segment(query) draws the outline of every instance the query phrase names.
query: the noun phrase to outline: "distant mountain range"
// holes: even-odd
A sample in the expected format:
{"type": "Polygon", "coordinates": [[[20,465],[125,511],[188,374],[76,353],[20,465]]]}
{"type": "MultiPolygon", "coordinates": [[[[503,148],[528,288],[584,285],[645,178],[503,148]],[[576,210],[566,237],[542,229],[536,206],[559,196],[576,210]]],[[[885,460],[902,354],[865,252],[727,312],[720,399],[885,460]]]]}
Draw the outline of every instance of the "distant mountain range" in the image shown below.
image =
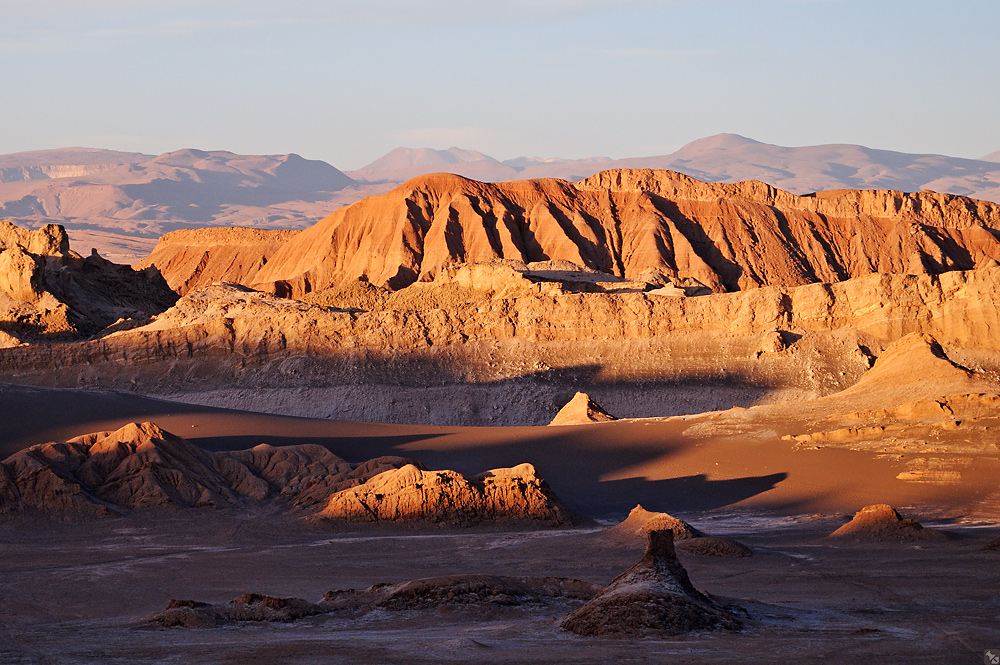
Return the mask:
{"type": "Polygon", "coordinates": [[[492,182],[545,177],[555,177],[568,180],[578,180],[602,170],[601,165],[612,163],[611,158],[599,157],[577,160],[554,158],[547,159],[520,157],[502,162],[480,152],[453,147],[446,150],[398,148],[358,170],[345,172],[356,180],[372,182],[403,182],[419,175],[436,172],[447,172],[482,181],[492,182]]]}
{"type": "Polygon", "coordinates": [[[650,168],[675,170],[707,182],[735,182],[743,180],[760,180],[795,194],[834,189],[891,189],[912,192],[926,190],[951,193],[1000,202],[1000,151],[975,160],[927,154],[909,154],[844,144],[797,147],[784,147],[763,143],[733,134],[721,134],[695,141],[668,155],[619,159],[603,157],[576,160],[519,158],[501,162],[482,153],[454,148],[439,150],[398,148],[361,169],[346,172],[353,178],[372,182],[401,182],[421,174],[444,171],[479,180],[490,181],[551,177],[573,181],[582,179],[603,170],[619,168],[650,168]]]}
{"type": "Polygon", "coordinates": [[[250,226],[262,228],[305,228],[343,205],[388,188],[357,183],[327,162],[305,159],[297,155],[248,156],[222,151],[180,150],[156,156],[85,148],[63,149],[0,155],[0,218],[33,228],[49,222],[65,224],[75,248],[85,252],[92,246],[112,260],[133,262],[149,253],[159,235],[178,228],[208,226],[250,226]]]}
{"type": "Polygon", "coordinates": [[[445,171],[483,182],[550,177],[576,181],[604,170],[619,168],[672,169],[708,182],[762,181],[796,194],[833,189],[892,189],[912,192],[926,189],[1000,202],[1000,150],[976,160],[935,155],[902,153],[844,144],[784,148],[727,133],[694,141],[670,155],[616,159],[605,157],[574,159],[522,157],[501,161],[477,151],[452,147],[446,150],[398,148],[358,170],[343,172],[329,164],[292,154],[259,156],[187,149],[156,155],[83,148],[71,148],[0,155],[0,218],[33,228],[47,222],[64,223],[77,249],[93,247],[112,260],[133,262],[149,253],[158,236],[173,229],[207,226],[248,226],[260,228],[305,228],[342,206],[387,190],[417,175],[445,171]]]}

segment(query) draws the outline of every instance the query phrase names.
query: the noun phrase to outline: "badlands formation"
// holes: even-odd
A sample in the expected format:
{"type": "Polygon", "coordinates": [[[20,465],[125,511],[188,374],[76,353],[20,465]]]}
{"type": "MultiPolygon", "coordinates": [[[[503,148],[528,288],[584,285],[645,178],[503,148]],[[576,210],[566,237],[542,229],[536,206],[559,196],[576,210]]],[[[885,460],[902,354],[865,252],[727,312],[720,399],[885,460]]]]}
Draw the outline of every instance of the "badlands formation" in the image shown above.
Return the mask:
{"type": "Polygon", "coordinates": [[[329,164],[295,155],[241,155],[219,150],[180,149],[157,156],[87,148],[67,148],[0,155],[0,218],[34,229],[48,223],[64,224],[77,249],[87,254],[92,246],[103,256],[120,263],[134,263],[148,255],[158,237],[170,231],[215,226],[240,226],[261,229],[304,228],[340,207],[389,189],[417,176],[443,171],[486,182],[552,178],[577,181],[610,169],[670,169],[710,182],[761,180],[795,194],[834,189],[927,190],[953,193],[1000,203],[1000,165],[996,153],[974,160],[937,155],[900,153],[854,145],[775,146],[732,134],[721,134],[693,141],[672,154],[612,160],[606,157],[575,159],[519,157],[501,162],[474,150],[451,148],[445,150],[398,148],[362,168],[344,173],[329,164]]]}
{"type": "Polygon", "coordinates": [[[722,652],[753,662],[865,659],[954,662],[981,655],[994,633],[1000,461],[1000,205],[947,194],[843,190],[797,196],[755,181],[715,186],[669,171],[613,170],[573,183],[553,179],[486,184],[445,174],[421,176],[381,195],[359,201],[302,230],[218,228],[169,232],[135,269],[74,253],[63,228],[0,226],[0,387],[4,461],[0,465],[0,582],[20,612],[5,622],[0,647],[4,662],[85,661],[96,653],[133,662],[158,662],[167,651],[186,662],[495,661],[608,662],[640,649],[648,659],[717,662],[722,652]]]}

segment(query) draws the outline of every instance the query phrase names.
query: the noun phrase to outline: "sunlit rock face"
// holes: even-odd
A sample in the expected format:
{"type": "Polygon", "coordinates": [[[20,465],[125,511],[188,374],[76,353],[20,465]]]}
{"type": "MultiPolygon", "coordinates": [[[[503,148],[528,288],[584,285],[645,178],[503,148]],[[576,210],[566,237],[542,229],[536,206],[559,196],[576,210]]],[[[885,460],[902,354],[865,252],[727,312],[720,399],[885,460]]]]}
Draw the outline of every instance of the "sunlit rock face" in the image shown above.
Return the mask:
{"type": "Polygon", "coordinates": [[[50,338],[63,339],[92,334],[117,322],[130,319],[140,325],[172,305],[177,297],[155,269],[138,272],[129,267],[110,263],[95,253],[85,258],[70,249],[69,239],[63,226],[48,224],[35,231],[20,228],[8,222],[0,222],[0,322],[6,334],[18,341],[50,338]]]}
{"type": "Polygon", "coordinates": [[[990,231],[1000,229],[1000,205],[944,194],[843,190],[798,197],[755,180],[731,185],[705,183],[671,171],[621,170],[603,172],[576,183],[548,180],[484,183],[441,173],[418,177],[383,195],[371,197],[336,212],[286,243],[249,282],[250,286],[294,297],[361,278],[395,289],[436,276],[446,265],[507,259],[525,262],[564,260],[611,275],[631,279],[650,269],[660,270],[674,280],[692,279],[716,292],[839,281],[874,273],[930,274],[979,267],[1000,259],[1000,243],[990,231]]]}

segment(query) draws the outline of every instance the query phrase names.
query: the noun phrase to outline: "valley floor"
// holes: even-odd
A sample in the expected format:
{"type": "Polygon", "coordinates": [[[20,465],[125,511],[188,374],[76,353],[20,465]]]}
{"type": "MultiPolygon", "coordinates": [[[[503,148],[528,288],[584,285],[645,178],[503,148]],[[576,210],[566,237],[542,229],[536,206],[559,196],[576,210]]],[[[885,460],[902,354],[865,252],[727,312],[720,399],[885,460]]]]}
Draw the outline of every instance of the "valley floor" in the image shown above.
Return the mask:
{"type": "Polygon", "coordinates": [[[412,457],[432,468],[452,468],[466,474],[530,461],[569,507],[598,521],[574,529],[519,531],[497,529],[371,528],[313,529],[288,512],[261,513],[265,508],[149,512],[85,522],[7,517],[0,524],[0,662],[15,665],[97,663],[254,663],[543,662],[691,662],[978,663],[985,649],[1000,647],[999,552],[981,549],[999,535],[996,478],[1000,470],[993,433],[1000,427],[991,398],[977,396],[948,402],[966,425],[948,429],[958,415],[923,422],[918,400],[907,411],[878,413],[881,423],[905,423],[873,443],[828,414],[862,406],[850,393],[789,408],[779,405],[671,418],[561,427],[476,428],[313,420],[179,404],[116,391],[58,390],[1,384],[0,445],[6,455],[29,444],[149,420],[210,450],[249,448],[257,444],[320,443],[351,462],[388,454],[412,457]],[[456,573],[569,577],[604,585],[640,558],[643,544],[614,542],[601,532],[606,524],[620,521],[636,503],[683,517],[711,535],[735,537],[755,550],[750,558],[728,559],[679,553],[696,587],[743,609],[745,629],[735,634],[707,633],[660,639],[616,640],[576,637],[557,626],[572,607],[482,608],[370,613],[358,619],[326,614],[286,624],[250,624],[208,629],[152,628],[142,620],[176,598],[223,603],[246,591],[316,601],[328,591],[456,573]],[[891,503],[907,516],[954,535],[950,540],[865,544],[824,539],[853,512],[871,503],[891,503]],[[915,460],[948,464],[952,476],[919,475],[915,460]]]}
{"type": "Polygon", "coordinates": [[[698,527],[740,539],[755,549],[754,557],[731,560],[680,553],[696,587],[743,608],[750,617],[740,634],[705,633],[665,639],[617,640],[577,637],[558,628],[559,609],[379,611],[359,619],[318,616],[287,624],[255,624],[211,629],[150,628],[142,617],[163,609],[171,597],[223,602],[248,591],[318,600],[324,592],[438,575],[468,573],[569,576],[603,585],[638,559],[643,545],[612,544],[595,528],[532,532],[415,530],[371,532],[321,532],[274,517],[216,513],[131,517],[84,524],[51,524],[43,530],[9,522],[0,528],[0,586],[3,596],[0,660],[11,665],[46,663],[256,663],[543,662],[547,663],[674,662],[972,663],[996,643],[1000,601],[994,592],[1000,582],[999,552],[980,549],[999,530],[968,525],[935,525],[956,535],[952,540],[915,545],[834,543],[822,538],[842,522],[836,518],[774,519],[753,512],[686,515],[698,527]]]}

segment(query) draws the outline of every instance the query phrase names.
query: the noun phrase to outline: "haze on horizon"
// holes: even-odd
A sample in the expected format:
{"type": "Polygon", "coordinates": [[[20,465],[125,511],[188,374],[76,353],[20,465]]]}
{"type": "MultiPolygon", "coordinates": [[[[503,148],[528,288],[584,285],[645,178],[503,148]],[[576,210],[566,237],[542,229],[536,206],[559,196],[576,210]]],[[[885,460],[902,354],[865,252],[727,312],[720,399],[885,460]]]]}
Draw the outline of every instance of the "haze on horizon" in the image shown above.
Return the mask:
{"type": "Polygon", "coordinates": [[[603,155],[615,158],[670,153],[693,139],[728,131],[777,145],[855,143],[883,149],[977,158],[1000,148],[998,123],[1000,55],[993,32],[1000,19],[1000,4],[984,0],[954,3],[901,1],[767,0],[644,1],[562,0],[543,4],[514,0],[471,5],[453,0],[385,0],[381,2],[295,0],[285,3],[182,0],[139,4],[122,0],[23,2],[1,0],[0,55],[7,95],[0,114],[0,154],[77,145],[152,153],[192,147],[258,154],[294,152],[347,169],[360,167],[397,146],[473,148],[503,160],[522,155],[573,158],[603,155]]]}

